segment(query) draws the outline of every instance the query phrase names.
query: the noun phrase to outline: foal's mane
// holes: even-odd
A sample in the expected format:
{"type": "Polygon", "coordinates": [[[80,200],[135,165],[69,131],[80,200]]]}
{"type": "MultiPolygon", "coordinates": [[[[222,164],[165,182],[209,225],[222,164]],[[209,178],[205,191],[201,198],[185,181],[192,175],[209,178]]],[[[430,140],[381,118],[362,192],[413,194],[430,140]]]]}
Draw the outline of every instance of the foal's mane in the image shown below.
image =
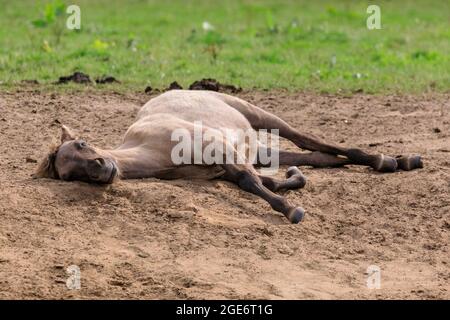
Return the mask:
{"type": "Polygon", "coordinates": [[[33,178],[46,178],[59,179],[59,176],[57,171],[55,167],[55,163],[56,155],[61,144],[55,142],[50,145],[49,153],[43,158],[39,164],[37,169],[33,175],[33,178]]]}

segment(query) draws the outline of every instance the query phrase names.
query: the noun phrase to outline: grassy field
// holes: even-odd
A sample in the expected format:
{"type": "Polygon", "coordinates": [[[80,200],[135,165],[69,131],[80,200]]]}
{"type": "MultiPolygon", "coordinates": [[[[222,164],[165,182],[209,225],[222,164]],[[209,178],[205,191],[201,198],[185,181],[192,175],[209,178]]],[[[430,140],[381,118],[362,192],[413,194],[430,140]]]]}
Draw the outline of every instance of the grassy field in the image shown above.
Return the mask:
{"type": "Polygon", "coordinates": [[[66,1],[65,5],[76,4],[81,7],[81,31],[72,31],[64,28],[68,15],[64,12],[51,21],[51,6],[47,8],[48,25],[44,26],[41,20],[45,18],[46,5],[55,1],[2,1],[0,15],[0,81],[4,87],[16,86],[23,79],[35,79],[44,84],[50,84],[62,76],[78,70],[87,73],[93,78],[103,75],[111,75],[122,81],[121,88],[141,89],[147,85],[162,87],[175,80],[184,86],[203,77],[211,77],[246,88],[282,88],[330,92],[349,91],[362,89],[366,92],[404,92],[447,91],[450,87],[450,1],[405,1],[279,1],[275,0],[261,1],[194,1],[180,0],[158,1],[122,1],[98,0],[66,1]],[[381,9],[381,30],[368,30],[366,26],[368,4],[378,4],[381,9]]]}

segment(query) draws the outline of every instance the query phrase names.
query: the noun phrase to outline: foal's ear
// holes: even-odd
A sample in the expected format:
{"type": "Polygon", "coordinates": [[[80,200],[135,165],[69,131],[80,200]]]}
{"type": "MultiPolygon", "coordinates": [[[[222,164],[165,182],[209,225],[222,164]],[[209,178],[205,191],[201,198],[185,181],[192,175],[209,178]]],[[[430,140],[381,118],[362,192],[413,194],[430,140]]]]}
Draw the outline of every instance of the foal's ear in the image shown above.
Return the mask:
{"type": "Polygon", "coordinates": [[[61,139],[61,143],[63,143],[67,141],[74,140],[76,139],[76,137],[68,127],[64,125],[62,125],[61,130],[62,130],[61,139]]]}

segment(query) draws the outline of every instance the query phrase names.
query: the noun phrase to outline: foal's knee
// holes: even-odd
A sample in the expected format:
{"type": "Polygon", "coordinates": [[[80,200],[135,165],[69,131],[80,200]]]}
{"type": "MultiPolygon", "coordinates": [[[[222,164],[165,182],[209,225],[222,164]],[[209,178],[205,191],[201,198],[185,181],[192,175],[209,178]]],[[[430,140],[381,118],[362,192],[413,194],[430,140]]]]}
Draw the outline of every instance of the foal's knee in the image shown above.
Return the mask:
{"type": "Polygon", "coordinates": [[[246,170],[241,170],[237,175],[237,183],[240,188],[245,191],[250,192],[254,191],[255,187],[261,181],[259,181],[257,176],[246,170]]]}

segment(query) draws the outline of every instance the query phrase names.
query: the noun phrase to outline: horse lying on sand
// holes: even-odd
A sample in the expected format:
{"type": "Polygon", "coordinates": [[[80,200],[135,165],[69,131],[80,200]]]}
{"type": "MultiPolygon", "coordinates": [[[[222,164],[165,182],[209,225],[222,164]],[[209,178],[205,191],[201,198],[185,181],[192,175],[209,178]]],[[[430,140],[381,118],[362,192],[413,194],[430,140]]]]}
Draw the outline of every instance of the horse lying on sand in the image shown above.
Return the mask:
{"type": "MultiPolygon", "coordinates": [[[[311,134],[301,133],[279,118],[239,98],[217,92],[207,91],[172,90],[153,98],[144,105],[138,113],[136,121],[128,129],[121,145],[115,149],[105,150],[91,146],[84,141],[75,137],[66,126],[62,127],[61,143],[53,148],[40,164],[34,176],[38,178],[50,178],[66,180],[78,180],[94,183],[112,183],[116,178],[126,179],[156,177],[161,179],[196,178],[221,178],[235,183],[242,189],[266,200],[274,210],[283,213],[291,223],[297,223],[304,218],[304,210],[291,204],[282,196],[274,193],[281,190],[302,188],[307,180],[297,166],[336,167],[352,164],[368,166],[379,172],[393,172],[399,169],[410,170],[423,167],[420,156],[402,156],[392,157],[381,154],[370,154],[358,148],[348,148],[325,142],[311,134]],[[247,152],[240,152],[238,146],[244,141],[229,141],[224,130],[251,130],[274,129],[278,130],[278,135],[291,141],[300,148],[314,151],[309,153],[305,153],[277,150],[279,165],[289,165],[285,180],[263,175],[255,171],[254,164],[258,165],[258,160],[248,159],[247,152]],[[177,143],[171,138],[174,131],[181,128],[193,135],[200,120],[203,131],[209,129],[223,134],[220,143],[234,150],[241,159],[246,159],[243,163],[229,163],[220,160],[212,163],[175,164],[172,158],[172,152],[177,143]]],[[[266,148],[269,153],[273,151],[262,144],[258,148],[266,148]]]]}

